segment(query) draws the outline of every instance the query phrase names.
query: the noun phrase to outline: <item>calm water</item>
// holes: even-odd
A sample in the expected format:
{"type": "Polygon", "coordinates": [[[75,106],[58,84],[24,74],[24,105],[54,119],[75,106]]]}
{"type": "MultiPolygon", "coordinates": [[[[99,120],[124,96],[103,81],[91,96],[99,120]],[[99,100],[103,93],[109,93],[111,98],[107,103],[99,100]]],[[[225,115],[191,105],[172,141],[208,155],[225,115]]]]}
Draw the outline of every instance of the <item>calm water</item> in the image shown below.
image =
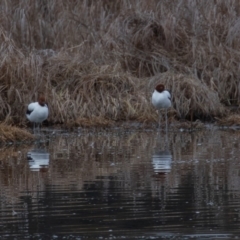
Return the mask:
{"type": "Polygon", "coordinates": [[[20,145],[0,149],[0,239],[195,239],[231,239],[240,237],[240,132],[234,131],[207,130],[192,133],[184,132],[169,132],[168,136],[151,131],[131,131],[116,130],[107,132],[81,132],[69,134],[63,133],[42,137],[40,142],[24,147],[20,145]]]}

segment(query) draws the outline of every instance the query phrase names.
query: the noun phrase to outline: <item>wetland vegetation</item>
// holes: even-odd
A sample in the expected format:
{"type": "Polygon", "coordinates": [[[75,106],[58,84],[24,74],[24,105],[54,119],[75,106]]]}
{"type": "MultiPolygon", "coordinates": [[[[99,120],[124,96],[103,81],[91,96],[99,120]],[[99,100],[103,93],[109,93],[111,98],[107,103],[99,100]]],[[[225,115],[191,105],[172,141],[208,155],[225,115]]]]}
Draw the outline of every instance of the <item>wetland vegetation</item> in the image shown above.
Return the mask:
{"type": "Polygon", "coordinates": [[[181,119],[187,120],[216,121],[222,124],[239,124],[238,107],[240,99],[240,90],[239,79],[240,73],[239,62],[240,58],[239,25],[240,2],[236,0],[201,1],[195,0],[160,0],[117,0],[113,1],[105,0],[94,1],[88,0],[75,1],[55,0],[42,1],[22,0],[0,1],[1,16],[0,21],[0,121],[12,126],[26,127],[27,121],[24,113],[29,102],[36,100],[38,91],[45,91],[50,111],[48,123],[53,125],[60,124],[66,127],[76,127],[108,126],[124,122],[134,121],[146,124],[156,122],[159,117],[149,101],[155,84],[161,82],[172,92],[173,107],[169,112],[170,122],[177,122],[181,119]]]}

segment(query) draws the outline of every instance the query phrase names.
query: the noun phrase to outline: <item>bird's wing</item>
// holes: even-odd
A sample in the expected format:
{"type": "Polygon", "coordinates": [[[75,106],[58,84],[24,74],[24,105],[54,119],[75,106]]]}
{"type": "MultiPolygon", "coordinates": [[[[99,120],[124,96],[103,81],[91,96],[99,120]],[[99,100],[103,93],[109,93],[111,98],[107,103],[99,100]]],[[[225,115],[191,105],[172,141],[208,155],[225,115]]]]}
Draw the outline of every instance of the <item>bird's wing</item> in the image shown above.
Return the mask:
{"type": "Polygon", "coordinates": [[[167,96],[171,101],[171,95],[169,91],[165,91],[167,92],[167,96]]]}
{"type": "Polygon", "coordinates": [[[27,114],[29,114],[33,111],[36,106],[37,102],[32,102],[34,103],[30,103],[27,108],[27,114]]]}

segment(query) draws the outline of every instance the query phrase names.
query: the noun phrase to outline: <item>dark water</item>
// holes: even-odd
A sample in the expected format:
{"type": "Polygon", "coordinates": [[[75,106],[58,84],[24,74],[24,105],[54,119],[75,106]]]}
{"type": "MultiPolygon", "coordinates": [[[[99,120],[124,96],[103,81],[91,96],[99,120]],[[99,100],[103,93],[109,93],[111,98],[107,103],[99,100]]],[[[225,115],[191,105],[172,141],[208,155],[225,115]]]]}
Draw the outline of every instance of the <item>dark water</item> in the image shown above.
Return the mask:
{"type": "Polygon", "coordinates": [[[153,131],[130,131],[116,130],[109,132],[82,132],[70,134],[64,133],[43,137],[41,141],[27,147],[15,146],[0,149],[0,239],[232,239],[240,237],[240,131],[229,131],[209,130],[191,133],[185,132],[169,132],[168,137],[164,133],[160,135],[153,131]]]}

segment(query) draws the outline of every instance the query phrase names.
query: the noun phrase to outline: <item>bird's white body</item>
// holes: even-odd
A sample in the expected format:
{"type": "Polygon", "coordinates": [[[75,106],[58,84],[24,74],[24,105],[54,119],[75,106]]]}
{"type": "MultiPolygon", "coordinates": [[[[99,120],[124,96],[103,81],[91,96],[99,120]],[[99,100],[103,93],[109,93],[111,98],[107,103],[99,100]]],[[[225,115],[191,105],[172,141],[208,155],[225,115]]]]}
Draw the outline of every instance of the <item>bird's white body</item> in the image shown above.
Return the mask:
{"type": "Polygon", "coordinates": [[[33,102],[28,105],[26,116],[28,119],[30,121],[34,123],[40,124],[41,123],[45,120],[47,119],[49,112],[47,104],[41,105],[37,102],[33,102]]]}
{"type": "Polygon", "coordinates": [[[152,103],[155,108],[159,111],[159,127],[160,129],[161,117],[160,111],[163,110],[161,109],[165,110],[166,128],[166,132],[168,131],[167,116],[167,111],[171,106],[171,97],[170,93],[166,90],[163,84],[158,84],[155,89],[152,95],[152,103]]]}
{"type": "Polygon", "coordinates": [[[161,92],[159,92],[155,89],[152,95],[152,103],[155,108],[159,110],[162,109],[166,109],[171,107],[171,97],[170,93],[166,90],[165,90],[161,92]]]}

